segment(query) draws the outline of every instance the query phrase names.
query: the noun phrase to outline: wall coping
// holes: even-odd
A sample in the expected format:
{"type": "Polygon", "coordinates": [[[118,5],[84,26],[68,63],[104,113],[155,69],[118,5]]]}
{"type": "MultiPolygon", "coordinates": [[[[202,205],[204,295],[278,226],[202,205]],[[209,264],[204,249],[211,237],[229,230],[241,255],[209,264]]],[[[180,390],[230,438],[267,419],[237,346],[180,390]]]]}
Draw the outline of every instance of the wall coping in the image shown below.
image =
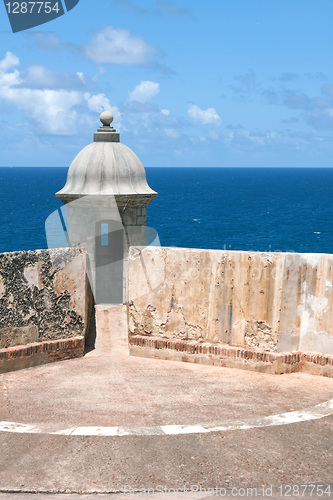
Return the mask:
{"type": "Polygon", "coordinates": [[[82,335],[77,337],[57,340],[46,340],[39,342],[25,345],[21,345],[0,349],[0,373],[4,373],[8,372],[57,361],[80,357],[84,355],[85,339],[82,335]]]}
{"type": "Polygon", "coordinates": [[[333,355],[328,355],[316,353],[307,353],[299,351],[277,353],[275,352],[264,351],[259,349],[185,340],[172,340],[155,337],[150,337],[138,335],[129,336],[130,353],[137,356],[148,354],[148,357],[158,357],[164,359],[172,359],[184,361],[253,370],[257,371],[277,374],[281,374],[295,372],[302,372],[321,375],[329,377],[333,377],[333,355]],[[172,353],[164,357],[163,353],[172,353]]]}

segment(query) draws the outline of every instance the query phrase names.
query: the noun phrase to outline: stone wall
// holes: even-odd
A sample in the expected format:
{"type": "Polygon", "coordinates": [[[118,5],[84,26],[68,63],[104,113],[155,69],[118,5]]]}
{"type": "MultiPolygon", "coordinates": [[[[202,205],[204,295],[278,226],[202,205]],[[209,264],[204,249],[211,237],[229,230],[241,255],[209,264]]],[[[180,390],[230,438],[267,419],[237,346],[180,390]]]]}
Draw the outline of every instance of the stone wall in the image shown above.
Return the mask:
{"type": "Polygon", "coordinates": [[[130,334],[173,339],[209,342],[259,349],[272,352],[296,351],[333,354],[333,255],[320,254],[270,253],[231,251],[203,250],[180,248],[148,247],[144,248],[131,248],[129,260],[129,324],[130,334]]]}
{"type": "Polygon", "coordinates": [[[91,295],[86,276],[86,254],[79,248],[64,248],[66,249],[44,250],[0,254],[0,349],[14,346],[34,343],[46,340],[57,340],[85,336],[89,323],[89,317],[91,306],[91,295]]]}

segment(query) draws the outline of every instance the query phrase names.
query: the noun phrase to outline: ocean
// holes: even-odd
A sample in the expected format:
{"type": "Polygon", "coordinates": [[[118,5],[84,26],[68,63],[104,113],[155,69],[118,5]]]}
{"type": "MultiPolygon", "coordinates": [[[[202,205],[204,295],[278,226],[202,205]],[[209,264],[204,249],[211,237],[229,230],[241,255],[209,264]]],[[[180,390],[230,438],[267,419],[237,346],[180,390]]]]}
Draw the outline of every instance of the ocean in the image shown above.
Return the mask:
{"type": "MultiPolygon", "coordinates": [[[[158,231],[161,246],[262,251],[279,251],[333,253],[333,169],[309,168],[146,168],[148,184],[160,194],[148,207],[148,226],[158,231]]],[[[13,168],[1,167],[0,172],[0,253],[7,252],[48,248],[45,233],[45,220],[53,211],[62,206],[61,202],[55,198],[54,193],[64,187],[68,168],[13,168]]]]}

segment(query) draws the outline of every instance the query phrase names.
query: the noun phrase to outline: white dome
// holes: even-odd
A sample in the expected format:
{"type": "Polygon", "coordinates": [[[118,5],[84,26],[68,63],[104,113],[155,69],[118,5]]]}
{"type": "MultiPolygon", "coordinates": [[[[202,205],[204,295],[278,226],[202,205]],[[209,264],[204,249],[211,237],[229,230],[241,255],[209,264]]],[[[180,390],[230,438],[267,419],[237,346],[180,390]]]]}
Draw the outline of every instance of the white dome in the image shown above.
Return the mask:
{"type": "MultiPolygon", "coordinates": [[[[64,202],[72,200],[85,195],[100,195],[104,196],[111,195],[132,197],[136,196],[148,198],[150,203],[158,194],[150,188],[147,182],[145,170],[141,162],[132,150],[119,142],[119,134],[108,124],[104,124],[94,135],[94,141],[78,153],[69,167],[66,185],[55,195],[64,202]]],[[[102,124],[106,121],[102,113],[101,118],[102,124]]]]}

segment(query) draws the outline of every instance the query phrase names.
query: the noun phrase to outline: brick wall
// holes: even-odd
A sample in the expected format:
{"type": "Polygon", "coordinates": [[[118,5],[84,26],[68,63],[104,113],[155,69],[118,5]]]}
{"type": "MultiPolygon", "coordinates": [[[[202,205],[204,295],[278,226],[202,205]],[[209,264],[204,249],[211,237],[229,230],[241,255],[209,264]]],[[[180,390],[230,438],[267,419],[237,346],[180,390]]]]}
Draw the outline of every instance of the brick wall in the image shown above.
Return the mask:
{"type": "Polygon", "coordinates": [[[25,368],[29,368],[35,366],[52,362],[64,360],[83,356],[85,341],[84,337],[77,337],[77,338],[58,340],[48,341],[12,347],[5,349],[0,349],[0,373],[5,373],[25,368]]]}
{"type": "Polygon", "coordinates": [[[283,374],[288,373],[301,372],[333,378],[333,356],[296,352],[275,353],[252,349],[248,349],[234,346],[212,344],[210,343],[201,343],[193,341],[171,340],[135,335],[129,338],[131,355],[169,360],[198,363],[224,367],[230,367],[255,371],[273,374],[283,374]]]}

